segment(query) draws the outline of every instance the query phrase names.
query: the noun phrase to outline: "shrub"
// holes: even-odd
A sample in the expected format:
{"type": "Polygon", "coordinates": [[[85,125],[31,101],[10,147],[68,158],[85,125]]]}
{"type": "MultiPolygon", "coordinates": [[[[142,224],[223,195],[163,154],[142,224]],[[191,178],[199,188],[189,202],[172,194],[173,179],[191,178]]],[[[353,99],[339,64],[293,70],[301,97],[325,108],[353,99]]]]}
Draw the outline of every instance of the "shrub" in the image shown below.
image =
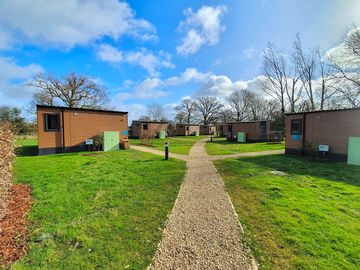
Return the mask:
{"type": "Polygon", "coordinates": [[[12,126],[8,123],[0,123],[0,219],[4,218],[4,212],[7,194],[9,189],[11,185],[12,173],[12,164],[15,158],[15,137],[12,131],[12,126]]]}

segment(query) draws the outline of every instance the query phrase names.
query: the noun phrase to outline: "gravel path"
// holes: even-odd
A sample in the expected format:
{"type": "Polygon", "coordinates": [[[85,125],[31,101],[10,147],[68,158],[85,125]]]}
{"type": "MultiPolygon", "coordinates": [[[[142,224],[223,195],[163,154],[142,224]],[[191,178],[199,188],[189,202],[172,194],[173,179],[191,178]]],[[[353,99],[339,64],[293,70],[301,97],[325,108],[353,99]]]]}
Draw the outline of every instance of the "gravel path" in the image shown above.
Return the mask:
{"type": "Polygon", "coordinates": [[[204,147],[207,139],[198,142],[191,148],[187,166],[188,170],[184,181],[181,187],[180,192],[172,212],[166,224],[162,239],[152,263],[148,268],[150,270],[167,269],[187,269],[191,270],[202,269],[256,269],[256,265],[249,252],[243,245],[241,238],[241,227],[230,200],[224,188],[223,182],[217,171],[207,155],[204,147]]]}

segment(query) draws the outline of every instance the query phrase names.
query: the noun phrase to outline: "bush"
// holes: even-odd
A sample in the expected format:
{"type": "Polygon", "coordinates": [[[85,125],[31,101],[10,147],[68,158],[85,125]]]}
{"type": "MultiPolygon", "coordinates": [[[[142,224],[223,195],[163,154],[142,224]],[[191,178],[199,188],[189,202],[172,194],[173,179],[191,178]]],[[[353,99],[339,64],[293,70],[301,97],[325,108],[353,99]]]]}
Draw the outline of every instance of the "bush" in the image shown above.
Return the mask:
{"type": "Polygon", "coordinates": [[[9,188],[11,187],[12,171],[12,164],[15,158],[15,137],[12,131],[12,126],[8,123],[0,123],[0,219],[4,218],[4,209],[9,188]]]}

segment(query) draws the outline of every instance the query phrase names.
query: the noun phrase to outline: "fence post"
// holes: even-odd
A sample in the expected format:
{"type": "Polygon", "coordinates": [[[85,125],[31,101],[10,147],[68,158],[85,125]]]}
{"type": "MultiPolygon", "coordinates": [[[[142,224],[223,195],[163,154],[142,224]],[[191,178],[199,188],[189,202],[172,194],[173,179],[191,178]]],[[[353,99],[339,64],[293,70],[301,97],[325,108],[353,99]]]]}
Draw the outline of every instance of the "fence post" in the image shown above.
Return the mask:
{"type": "Polygon", "coordinates": [[[169,146],[168,142],[165,142],[165,160],[168,160],[169,158],[169,148],[168,150],[169,146]]]}

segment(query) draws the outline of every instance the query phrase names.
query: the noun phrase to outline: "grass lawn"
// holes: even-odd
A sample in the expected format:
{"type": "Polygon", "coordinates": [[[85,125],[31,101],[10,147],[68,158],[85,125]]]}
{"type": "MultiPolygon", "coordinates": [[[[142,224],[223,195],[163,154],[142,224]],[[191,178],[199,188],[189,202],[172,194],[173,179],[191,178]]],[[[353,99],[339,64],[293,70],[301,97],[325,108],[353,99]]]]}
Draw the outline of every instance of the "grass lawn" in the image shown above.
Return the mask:
{"type": "Polygon", "coordinates": [[[145,269],[154,255],[162,234],[162,230],[167,216],[171,210],[178,193],[185,171],[185,163],[177,160],[165,161],[160,157],[131,150],[102,153],[83,153],[28,157],[18,157],[14,165],[14,178],[17,183],[27,183],[32,187],[33,207],[28,216],[31,236],[29,253],[19,261],[12,265],[11,269],[145,269]]]}
{"type": "Polygon", "coordinates": [[[206,150],[209,155],[224,155],[241,153],[248,152],[256,152],[270,150],[277,150],[284,149],[284,143],[269,143],[265,142],[255,143],[244,143],[230,142],[225,139],[227,138],[213,138],[213,142],[209,141],[206,145],[206,150]]]}
{"type": "Polygon", "coordinates": [[[291,157],[282,155],[234,159],[216,161],[215,164],[224,180],[226,188],[239,215],[240,220],[245,226],[246,240],[252,248],[263,269],[358,269],[360,262],[360,167],[347,165],[343,163],[335,163],[315,161],[299,157],[291,157]],[[271,170],[283,171],[286,175],[274,175],[271,170]]]}
{"type": "MultiPolygon", "coordinates": [[[[169,137],[165,139],[153,139],[149,141],[149,145],[144,145],[144,146],[158,150],[162,150],[163,152],[164,148],[165,142],[169,142],[169,152],[173,153],[180,154],[188,155],[191,147],[193,146],[193,144],[202,139],[208,137],[206,136],[180,136],[176,137],[169,137]]],[[[141,140],[137,139],[130,139],[130,144],[139,145],[141,145],[141,140]]]]}

